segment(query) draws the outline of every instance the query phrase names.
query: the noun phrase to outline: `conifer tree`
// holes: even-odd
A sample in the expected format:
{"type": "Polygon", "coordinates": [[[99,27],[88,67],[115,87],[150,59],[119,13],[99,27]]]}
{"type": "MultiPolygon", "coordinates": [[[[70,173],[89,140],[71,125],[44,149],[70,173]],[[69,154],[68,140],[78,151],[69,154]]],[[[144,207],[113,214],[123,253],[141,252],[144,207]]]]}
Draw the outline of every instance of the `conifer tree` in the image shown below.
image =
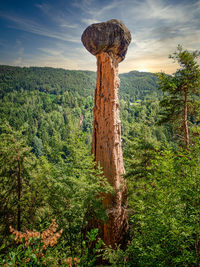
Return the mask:
{"type": "Polygon", "coordinates": [[[182,46],[178,45],[177,50],[173,54],[168,57],[171,58],[181,66],[172,76],[170,76],[164,73],[159,73],[158,76],[160,78],[159,85],[159,89],[166,93],[163,99],[160,103],[161,107],[163,107],[162,117],[160,123],[171,121],[175,125],[177,126],[179,137],[183,131],[185,136],[181,137],[185,144],[185,146],[187,149],[190,143],[189,125],[189,116],[194,112],[196,99],[200,91],[200,68],[197,63],[197,59],[200,55],[200,52],[198,51],[191,52],[187,50],[183,50],[182,46]]]}
{"type": "Polygon", "coordinates": [[[31,148],[27,146],[26,139],[23,133],[23,129],[16,131],[6,122],[0,126],[0,196],[0,238],[9,234],[9,225],[13,225],[20,232],[28,223],[32,223],[36,209],[37,211],[38,203],[42,204],[41,195],[37,194],[37,190],[40,190],[37,179],[32,177],[36,163],[36,159],[33,153],[31,153],[31,148]]]}

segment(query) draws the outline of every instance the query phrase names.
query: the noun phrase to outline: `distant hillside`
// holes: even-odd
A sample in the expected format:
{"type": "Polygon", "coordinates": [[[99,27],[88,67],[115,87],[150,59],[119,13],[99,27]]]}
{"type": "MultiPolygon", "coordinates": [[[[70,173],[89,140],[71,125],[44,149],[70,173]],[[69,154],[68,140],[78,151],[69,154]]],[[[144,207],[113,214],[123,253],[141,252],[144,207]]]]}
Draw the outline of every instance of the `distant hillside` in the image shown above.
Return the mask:
{"type": "Polygon", "coordinates": [[[19,90],[21,87],[25,90],[37,90],[54,94],[59,94],[65,91],[78,92],[78,94],[85,96],[91,95],[95,86],[95,73],[88,71],[77,71],[60,69],[56,68],[42,67],[24,67],[0,66],[0,85],[1,91],[7,92],[14,89],[19,90]]]}
{"type": "MultiPolygon", "coordinates": [[[[2,97],[5,93],[10,92],[14,90],[20,90],[21,88],[24,90],[38,90],[42,92],[47,92],[51,94],[61,94],[66,91],[71,92],[74,94],[78,93],[79,95],[84,97],[93,95],[96,84],[96,73],[89,71],[83,71],[67,70],[55,68],[45,67],[18,67],[0,65],[0,96],[2,97]]],[[[119,93],[120,97],[125,99],[129,99],[133,102],[139,99],[143,100],[148,98],[157,97],[161,93],[157,91],[157,77],[152,73],[148,73],[135,71],[131,71],[131,72],[119,75],[121,82],[119,93]]]]}
{"type": "MultiPolygon", "coordinates": [[[[87,146],[91,144],[92,123],[93,119],[92,109],[94,104],[93,96],[96,84],[96,73],[88,71],[75,71],[42,67],[44,68],[34,67],[26,68],[6,66],[0,66],[0,124],[4,125],[6,120],[14,130],[18,130],[22,127],[28,143],[37,157],[41,155],[46,155],[49,160],[55,161],[59,150],[66,154],[67,151],[62,143],[70,138],[70,129],[78,127],[85,134],[87,146]]],[[[171,131],[166,127],[160,128],[156,123],[159,111],[159,90],[157,90],[156,78],[155,74],[134,71],[120,75],[121,83],[119,94],[121,99],[120,104],[120,113],[123,141],[128,137],[139,139],[143,136],[154,143],[159,142],[166,143],[171,141],[171,131]]]]}
{"type": "Polygon", "coordinates": [[[158,97],[161,93],[161,92],[157,90],[158,86],[157,83],[158,79],[156,75],[152,73],[145,72],[131,71],[131,72],[118,75],[121,81],[121,83],[119,93],[120,97],[129,99],[133,102],[139,99],[141,100],[150,99],[156,97],[158,97]]]}

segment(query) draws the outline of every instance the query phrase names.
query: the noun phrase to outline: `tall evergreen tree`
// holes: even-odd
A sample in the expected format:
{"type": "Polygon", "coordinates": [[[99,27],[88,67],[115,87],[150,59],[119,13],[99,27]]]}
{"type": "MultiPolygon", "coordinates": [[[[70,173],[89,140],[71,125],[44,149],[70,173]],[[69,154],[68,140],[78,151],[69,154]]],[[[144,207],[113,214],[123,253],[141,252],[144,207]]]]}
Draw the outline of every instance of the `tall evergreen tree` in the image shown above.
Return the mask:
{"type": "Polygon", "coordinates": [[[163,99],[160,103],[163,108],[162,117],[160,123],[171,121],[180,130],[179,135],[183,130],[184,134],[183,138],[185,145],[185,147],[188,148],[190,141],[189,128],[188,124],[189,120],[189,115],[194,111],[196,98],[200,91],[200,68],[196,60],[200,56],[200,52],[198,51],[191,52],[187,50],[183,50],[182,46],[178,45],[177,50],[174,54],[168,57],[171,58],[179,64],[180,68],[171,76],[164,73],[159,73],[158,75],[160,79],[159,84],[159,89],[166,93],[163,99]]]}
{"type": "Polygon", "coordinates": [[[26,139],[23,133],[23,129],[16,131],[7,123],[0,125],[0,201],[0,239],[2,239],[9,234],[9,225],[11,225],[19,231],[31,224],[33,224],[34,216],[36,213],[38,207],[43,205],[43,200],[41,190],[41,181],[38,181],[35,177],[34,170],[36,166],[37,162],[36,158],[32,152],[31,154],[31,148],[27,146],[26,139]],[[37,192],[40,191],[40,194],[37,192]]]}

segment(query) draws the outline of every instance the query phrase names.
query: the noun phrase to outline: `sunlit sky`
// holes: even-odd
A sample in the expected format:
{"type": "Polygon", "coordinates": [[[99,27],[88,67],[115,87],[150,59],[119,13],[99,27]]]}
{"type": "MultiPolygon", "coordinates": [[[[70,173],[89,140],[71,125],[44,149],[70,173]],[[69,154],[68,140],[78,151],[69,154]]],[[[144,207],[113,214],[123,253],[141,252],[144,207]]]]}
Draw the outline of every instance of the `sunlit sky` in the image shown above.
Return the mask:
{"type": "Polygon", "coordinates": [[[178,44],[182,45],[184,49],[193,50],[200,49],[200,0],[45,0],[0,0],[0,64],[20,66],[46,66],[77,70],[79,69],[96,71],[96,58],[87,51],[83,46],[81,42],[81,34],[89,24],[105,21],[112,19],[119,19],[128,27],[132,35],[132,41],[129,47],[125,60],[120,65],[118,70],[122,73],[134,70],[154,72],[163,71],[167,73],[171,73],[175,72],[177,65],[167,56],[174,52],[178,44]]]}

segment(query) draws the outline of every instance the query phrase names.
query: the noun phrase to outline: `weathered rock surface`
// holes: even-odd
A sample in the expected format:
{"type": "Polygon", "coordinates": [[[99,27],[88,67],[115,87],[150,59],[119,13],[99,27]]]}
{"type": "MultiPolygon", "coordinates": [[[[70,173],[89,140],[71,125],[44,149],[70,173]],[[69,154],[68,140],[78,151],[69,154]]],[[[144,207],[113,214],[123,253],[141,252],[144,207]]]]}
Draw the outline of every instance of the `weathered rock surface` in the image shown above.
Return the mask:
{"type": "Polygon", "coordinates": [[[113,19],[106,22],[98,23],[90,25],[83,33],[81,39],[84,45],[88,51],[94,55],[96,55],[102,52],[113,53],[118,60],[118,62],[122,61],[125,57],[127,50],[129,44],[130,44],[131,40],[131,36],[130,32],[126,26],[120,21],[118,20],[113,19]]]}
{"type": "Polygon", "coordinates": [[[118,90],[120,83],[118,76],[118,63],[115,57],[104,52],[97,55],[97,83],[95,93],[95,105],[93,111],[93,130],[92,153],[94,154],[96,162],[99,162],[105,176],[110,184],[114,188],[115,194],[113,195],[109,194],[104,197],[103,205],[107,212],[108,216],[108,220],[106,224],[98,223],[98,227],[105,243],[114,247],[116,243],[123,243],[123,238],[127,231],[128,226],[126,210],[127,206],[126,183],[122,176],[125,172],[123,163],[123,159],[121,143],[121,132],[119,112],[118,90]]]}
{"type": "Polygon", "coordinates": [[[123,23],[117,20],[110,20],[109,22],[94,24],[88,27],[84,32],[82,36],[82,41],[88,51],[95,55],[97,59],[97,80],[95,94],[95,103],[93,111],[93,129],[92,152],[94,154],[96,162],[99,163],[103,170],[103,172],[108,181],[115,191],[115,194],[106,194],[103,200],[103,205],[106,210],[108,215],[108,219],[106,223],[96,220],[90,221],[90,226],[99,228],[100,235],[106,245],[110,245],[115,248],[115,244],[123,244],[128,228],[127,211],[127,205],[126,182],[123,177],[125,171],[123,163],[123,159],[121,143],[121,132],[119,112],[118,90],[120,83],[118,76],[118,63],[124,59],[128,46],[131,40],[131,36],[129,31],[123,23]]]}

